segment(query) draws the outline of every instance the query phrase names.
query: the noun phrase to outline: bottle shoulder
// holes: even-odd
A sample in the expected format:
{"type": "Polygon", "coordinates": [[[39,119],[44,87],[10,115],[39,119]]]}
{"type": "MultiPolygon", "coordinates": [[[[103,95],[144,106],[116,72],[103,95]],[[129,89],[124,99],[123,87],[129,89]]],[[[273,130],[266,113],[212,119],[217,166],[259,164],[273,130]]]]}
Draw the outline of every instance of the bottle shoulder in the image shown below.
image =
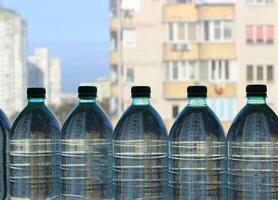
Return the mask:
{"type": "Polygon", "coordinates": [[[154,138],[167,139],[168,135],[167,130],[162,119],[158,113],[151,105],[135,106],[131,105],[124,113],[117,124],[115,128],[114,134],[114,138],[120,138],[122,137],[126,139],[129,139],[129,137],[134,138],[140,138],[143,136],[149,135],[150,139],[153,137],[154,140],[154,138]]]}
{"type": "Polygon", "coordinates": [[[4,112],[0,109],[0,122],[2,127],[6,130],[10,130],[11,126],[9,121],[8,118],[4,112]]]}
{"type": "Polygon", "coordinates": [[[113,129],[112,125],[108,117],[104,111],[96,104],[85,104],[83,105],[77,105],[72,111],[67,118],[62,128],[62,137],[66,138],[71,137],[84,137],[81,135],[88,134],[95,135],[96,138],[99,135],[100,138],[102,134],[107,135],[111,134],[112,136],[113,129]],[[79,132],[78,134],[76,133],[79,132]]]}
{"type": "Polygon", "coordinates": [[[60,133],[61,126],[56,117],[48,107],[44,105],[27,105],[18,116],[14,122],[11,129],[11,137],[20,137],[18,133],[22,134],[22,137],[29,137],[31,133],[32,134],[36,132],[38,134],[42,133],[40,134],[47,136],[47,134],[57,135],[61,134],[60,133]]]}
{"type": "Polygon", "coordinates": [[[170,140],[183,140],[188,141],[186,140],[194,141],[198,140],[225,141],[225,134],[222,126],[219,120],[212,110],[208,106],[202,107],[190,107],[186,106],[177,118],[174,123],[171,129],[169,137],[170,137],[170,140]]]}
{"type": "Polygon", "coordinates": [[[265,104],[259,105],[248,105],[244,106],[235,118],[228,132],[227,137],[228,141],[243,140],[266,140],[266,141],[274,139],[278,141],[278,118],[271,108],[265,104]]]}

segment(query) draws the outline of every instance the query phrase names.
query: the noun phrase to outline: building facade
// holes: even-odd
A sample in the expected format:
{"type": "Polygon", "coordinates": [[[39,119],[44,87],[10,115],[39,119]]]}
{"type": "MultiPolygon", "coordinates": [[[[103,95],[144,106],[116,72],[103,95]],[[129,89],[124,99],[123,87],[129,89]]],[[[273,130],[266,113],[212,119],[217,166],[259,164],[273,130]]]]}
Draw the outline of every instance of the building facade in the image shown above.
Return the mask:
{"type": "Polygon", "coordinates": [[[218,116],[227,130],[236,112],[237,80],[237,72],[235,38],[234,28],[235,24],[235,6],[233,0],[178,0],[174,1],[154,0],[137,0],[132,2],[128,1],[115,1],[111,3],[111,58],[112,94],[111,111],[117,118],[128,104],[130,95],[130,85],[149,85],[153,88],[152,99],[153,106],[161,113],[168,128],[172,125],[173,121],[186,104],[186,85],[208,85],[208,103],[218,116]]]}
{"type": "Polygon", "coordinates": [[[245,102],[244,96],[245,98],[244,88],[246,84],[262,83],[268,85],[269,104],[276,112],[278,108],[276,103],[274,102],[278,100],[277,84],[278,70],[277,71],[278,63],[278,47],[277,43],[278,33],[277,29],[278,25],[278,2],[273,0],[244,0],[236,2],[236,17],[237,21],[236,25],[237,35],[236,40],[238,63],[239,68],[238,72],[238,76],[240,80],[238,87],[241,88],[238,92],[239,101],[238,102],[238,107],[241,107],[245,102]]]}
{"type": "Polygon", "coordinates": [[[59,59],[55,58],[49,57],[48,49],[44,48],[37,48],[39,49],[35,49],[35,52],[33,56],[29,56],[28,59],[28,87],[45,87],[47,91],[48,104],[56,106],[60,106],[61,104],[61,64],[59,59]]]}
{"type": "Polygon", "coordinates": [[[25,58],[26,50],[26,25],[24,20],[18,14],[13,11],[5,9],[4,7],[0,5],[0,108],[10,117],[22,109],[25,103],[26,77],[26,62],[25,58]]]}

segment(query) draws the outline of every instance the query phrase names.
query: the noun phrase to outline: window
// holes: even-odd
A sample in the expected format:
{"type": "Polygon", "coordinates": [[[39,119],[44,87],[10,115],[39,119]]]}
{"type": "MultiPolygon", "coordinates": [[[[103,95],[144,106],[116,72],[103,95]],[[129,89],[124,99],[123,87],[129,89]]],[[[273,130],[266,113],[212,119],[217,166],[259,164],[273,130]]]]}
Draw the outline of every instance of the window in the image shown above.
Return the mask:
{"type": "Polygon", "coordinates": [[[136,47],[136,30],[134,29],[124,29],[123,32],[123,46],[126,47],[130,48],[135,47],[136,47]]]}
{"type": "Polygon", "coordinates": [[[166,78],[171,81],[180,81],[195,80],[197,76],[197,62],[195,61],[171,61],[166,63],[166,78]]]}
{"type": "Polygon", "coordinates": [[[204,41],[215,42],[221,42],[228,41],[232,40],[233,36],[233,22],[231,21],[225,21],[215,20],[213,21],[204,21],[203,23],[204,31],[203,29],[204,37],[204,41]]]}
{"type": "Polygon", "coordinates": [[[268,5],[273,3],[273,0],[246,0],[247,4],[252,5],[268,5]]]}
{"type": "Polygon", "coordinates": [[[247,25],[246,28],[246,43],[249,44],[273,44],[274,42],[274,26],[272,25],[247,25]]]}
{"type": "Polygon", "coordinates": [[[248,65],[247,68],[247,81],[252,81],[253,79],[253,66],[252,65],[248,65]]]}
{"type": "Polygon", "coordinates": [[[210,107],[216,114],[219,118],[219,119],[224,121],[227,120],[231,120],[234,118],[234,114],[235,106],[234,99],[232,98],[209,98],[208,100],[208,104],[210,107]]]}
{"type": "Polygon", "coordinates": [[[259,81],[263,81],[264,77],[263,79],[263,67],[264,66],[260,65],[258,66],[257,67],[257,80],[259,81]]]}
{"type": "Polygon", "coordinates": [[[274,40],[274,27],[270,25],[266,26],[266,41],[268,44],[272,44],[274,40]]]}
{"type": "Polygon", "coordinates": [[[179,112],[179,106],[177,105],[173,105],[172,110],[172,117],[175,118],[178,116],[179,112]]]}
{"type": "Polygon", "coordinates": [[[263,26],[256,26],[256,39],[257,43],[262,43],[263,41],[263,26]]]}
{"type": "Polygon", "coordinates": [[[171,22],[167,24],[168,30],[168,39],[167,37],[168,42],[177,43],[186,43],[189,41],[196,41],[196,36],[197,32],[196,27],[196,23],[182,22],[171,22]]]}
{"type": "Polygon", "coordinates": [[[273,69],[273,65],[268,65],[267,68],[267,81],[269,82],[273,81],[274,77],[273,76],[274,72],[273,69]]]}
{"type": "Polygon", "coordinates": [[[229,80],[230,78],[230,64],[228,60],[212,60],[211,63],[211,75],[210,79],[213,81],[220,81],[229,80]]]}
{"type": "Polygon", "coordinates": [[[134,82],[134,69],[130,68],[127,68],[127,82],[134,82]]]}
{"type": "Polygon", "coordinates": [[[118,73],[117,75],[118,71],[118,66],[116,65],[111,65],[111,80],[112,84],[116,84],[118,81],[118,73]]]}
{"type": "Polygon", "coordinates": [[[265,82],[272,82],[274,79],[274,66],[272,65],[256,65],[258,66],[251,65],[247,65],[246,78],[248,82],[254,82],[258,81],[265,82]]]}

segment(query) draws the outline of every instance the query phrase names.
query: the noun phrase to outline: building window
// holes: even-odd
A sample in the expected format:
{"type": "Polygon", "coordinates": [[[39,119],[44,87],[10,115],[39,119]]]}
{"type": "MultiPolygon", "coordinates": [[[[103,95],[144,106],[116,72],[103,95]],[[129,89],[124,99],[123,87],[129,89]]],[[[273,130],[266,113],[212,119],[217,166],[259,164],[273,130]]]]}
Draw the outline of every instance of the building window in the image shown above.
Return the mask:
{"type": "Polygon", "coordinates": [[[273,78],[274,74],[273,65],[267,65],[267,81],[270,82],[274,80],[274,76],[273,78]]]}
{"type": "Polygon", "coordinates": [[[182,22],[171,22],[167,24],[168,30],[168,36],[167,41],[173,43],[188,43],[188,41],[195,41],[197,32],[196,29],[196,23],[182,22]]]}
{"type": "Polygon", "coordinates": [[[233,37],[233,22],[231,21],[216,20],[212,21],[204,21],[203,24],[204,41],[213,42],[222,42],[231,41],[233,37]]]}
{"type": "Polygon", "coordinates": [[[274,79],[274,66],[272,65],[255,65],[257,66],[251,65],[247,65],[246,76],[247,81],[250,82],[258,82],[256,81],[265,82],[272,82],[274,79]]]}
{"type": "Polygon", "coordinates": [[[112,84],[116,84],[118,81],[118,66],[113,64],[112,66],[111,64],[111,80],[112,84]]]}
{"type": "Polygon", "coordinates": [[[170,61],[166,63],[166,78],[170,81],[182,81],[195,80],[197,76],[197,62],[193,61],[170,61]]]}
{"type": "Polygon", "coordinates": [[[130,48],[135,47],[136,47],[136,30],[134,29],[124,29],[122,33],[123,46],[126,47],[130,48]]]}
{"type": "Polygon", "coordinates": [[[252,5],[268,5],[273,3],[273,0],[246,0],[247,4],[252,5]]]}
{"type": "Polygon", "coordinates": [[[220,120],[225,121],[230,120],[228,121],[233,120],[234,116],[235,108],[234,99],[232,98],[209,98],[207,102],[210,107],[216,114],[219,118],[220,120]]]}
{"type": "Polygon", "coordinates": [[[247,68],[247,81],[253,81],[253,66],[252,65],[248,65],[247,68]]]}
{"type": "Polygon", "coordinates": [[[127,68],[127,82],[134,82],[134,69],[132,68],[127,68]]]}
{"type": "Polygon", "coordinates": [[[172,117],[175,118],[178,116],[179,112],[179,106],[177,105],[173,105],[172,110],[172,117]]]}
{"type": "Polygon", "coordinates": [[[246,43],[249,44],[273,44],[274,42],[274,26],[272,25],[247,25],[246,28],[246,43]]]}

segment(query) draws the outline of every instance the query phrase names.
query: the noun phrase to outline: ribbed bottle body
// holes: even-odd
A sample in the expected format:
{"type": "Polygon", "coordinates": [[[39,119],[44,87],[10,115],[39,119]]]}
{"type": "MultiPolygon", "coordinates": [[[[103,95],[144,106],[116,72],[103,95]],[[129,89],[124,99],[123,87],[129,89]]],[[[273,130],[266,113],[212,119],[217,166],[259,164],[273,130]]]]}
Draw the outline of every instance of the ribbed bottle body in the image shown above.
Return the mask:
{"type": "Polygon", "coordinates": [[[59,195],[60,191],[59,186],[59,179],[60,173],[59,169],[60,159],[60,126],[54,115],[50,111],[43,103],[29,103],[27,107],[23,110],[15,121],[12,127],[9,139],[9,178],[8,182],[9,186],[9,198],[12,200],[33,200],[60,199],[59,195]]]}
{"type": "Polygon", "coordinates": [[[231,127],[228,134],[228,195],[229,199],[244,199],[248,200],[265,199],[278,199],[278,123],[278,119],[274,112],[265,104],[255,105],[250,105],[245,106],[238,115],[231,127]]]}
{"type": "Polygon", "coordinates": [[[155,199],[168,200],[168,136],[164,125],[160,117],[154,109],[149,105],[132,105],[124,114],[117,125],[114,133],[113,146],[113,174],[114,196],[116,200],[123,199],[155,199]]]}
{"type": "Polygon", "coordinates": [[[61,165],[61,170],[62,174],[61,177],[62,199],[78,199],[91,200],[112,199],[112,136],[113,132],[112,127],[108,118],[100,108],[95,104],[88,103],[86,104],[80,104],[75,108],[66,121],[62,129],[62,139],[61,152],[62,156],[61,165]]]}
{"type": "Polygon", "coordinates": [[[211,199],[225,199],[226,193],[226,141],[222,126],[217,118],[211,110],[207,106],[195,107],[191,107],[187,106],[181,113],[175,122],[170,133],[170,141],[169,168],[170,178],[169,182],[171,197],[171,199],[202,199],[206,200],[211,199]]]}

